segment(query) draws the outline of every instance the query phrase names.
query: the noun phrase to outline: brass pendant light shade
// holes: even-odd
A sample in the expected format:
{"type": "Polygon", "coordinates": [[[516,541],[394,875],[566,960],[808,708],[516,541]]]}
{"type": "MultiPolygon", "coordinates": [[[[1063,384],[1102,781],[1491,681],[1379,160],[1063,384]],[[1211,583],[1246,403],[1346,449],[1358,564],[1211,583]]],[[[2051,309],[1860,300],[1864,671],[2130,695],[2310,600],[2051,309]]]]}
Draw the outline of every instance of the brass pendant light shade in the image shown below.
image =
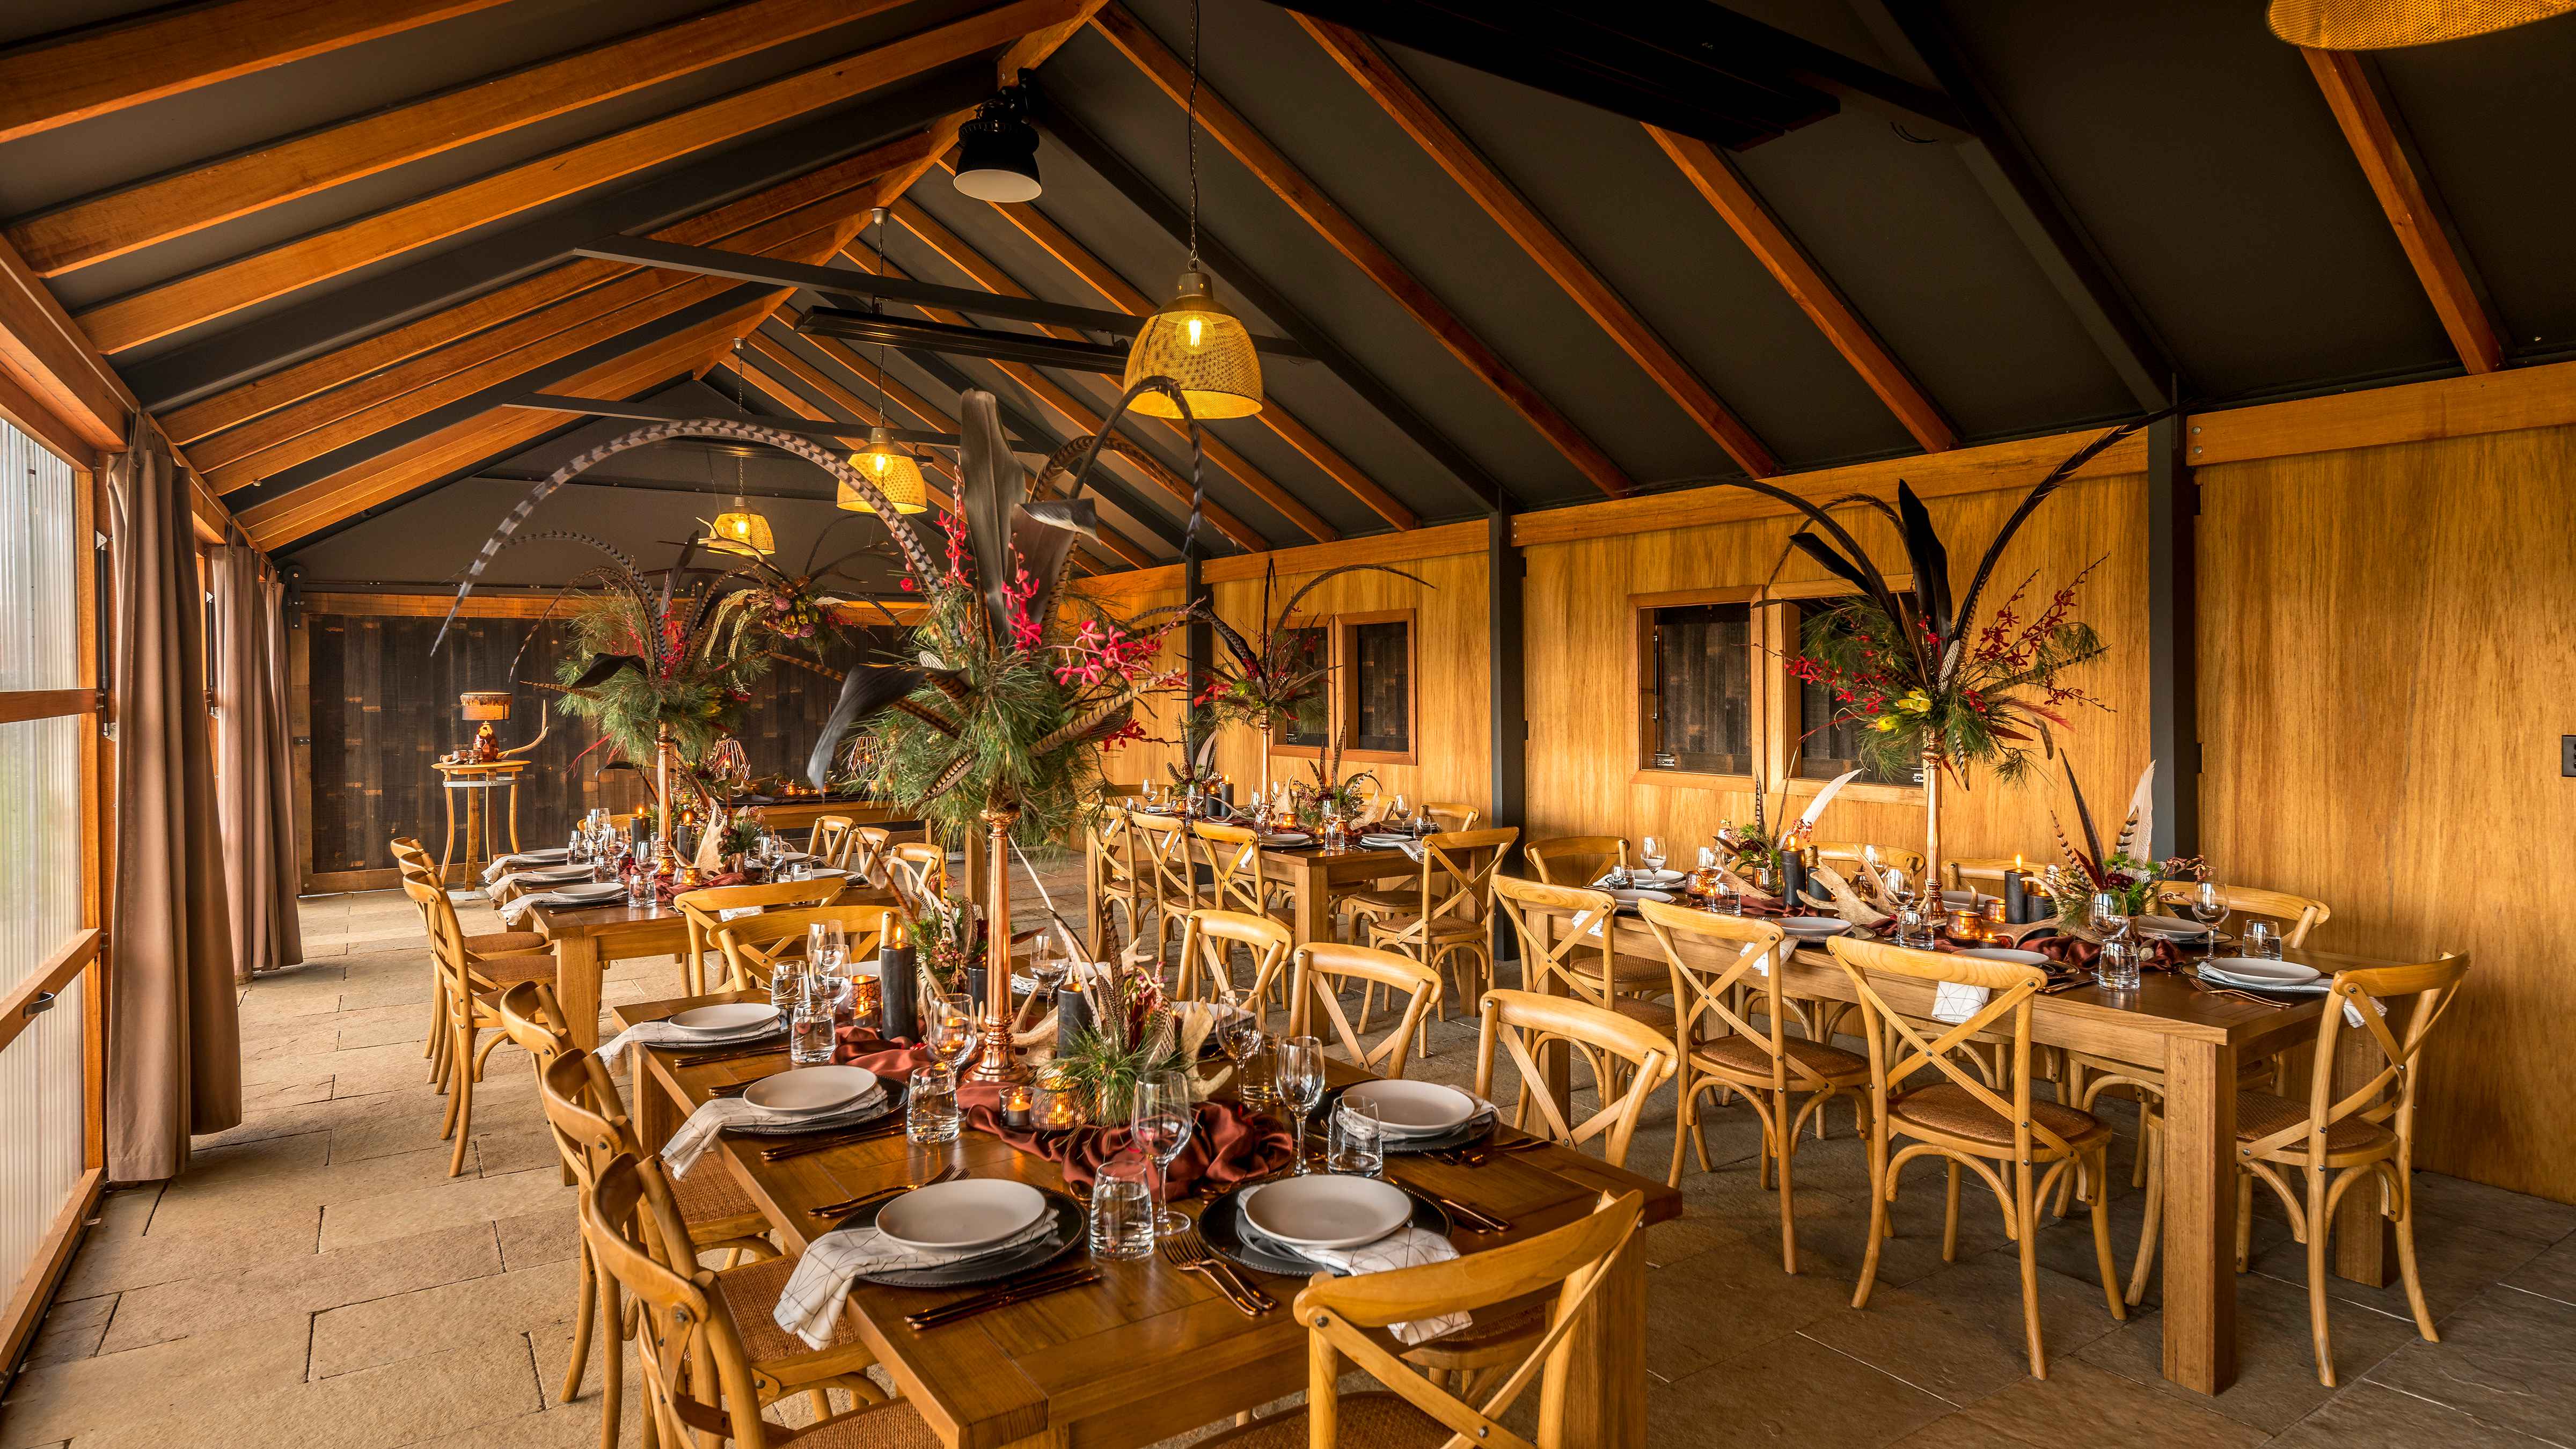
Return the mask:
{"type": "Polygon", "coordinates": [[[469,721],[499,721],[510,719],[512,692],[505,691],[466,691],[461,694],[462,717],[469,721]]]}
{"type": "MultiPolygon", "coordinates": [[[[1180,385],[1193,415],[1201,420],[1250,416],[1262,408],[1261,367],[1246,328],[1213,297],[1206,273],[1193,265],[1183,273],[1172,301],[1149,318],[1133,343],[1122,384],[1130,389],[1146,377],[1165,376],[1180,385]]],[[[1166,394],[1146,393],[1131,403],[1133,412],[1177,420],[1181,411],[1166,394]]]]}
{"type": "MultiPolygon", "coordinates": [[[[907,452],[894,447],[883,427],[872,427],[867,445],[847,458],[849,465],[873,482],[899,514],[916,514],[928,511],[928,486],[916,460],[907,452]]],[[[840,488],[836,505],[846,511],[873,513],[877,510],[846,484],[840,488]]]]}
{"type": "Polygon", "coordinates": [[[711,550],[745,556],[767,556],[775,552],[773,531],[765,516],[744,506],[742,497],[735,498],[735,509],[721,514],[713,521],[706,536],[699,540],[700,545],[711,550]]]}
{"type": "Polygon", "coordinates": [[[2267,16],[2271,31],[2281,39],[2309,49],[2368,50],[2406,47],[2487,34],[2576,11],[2576,0],[2271,0],[2267,16]]]}

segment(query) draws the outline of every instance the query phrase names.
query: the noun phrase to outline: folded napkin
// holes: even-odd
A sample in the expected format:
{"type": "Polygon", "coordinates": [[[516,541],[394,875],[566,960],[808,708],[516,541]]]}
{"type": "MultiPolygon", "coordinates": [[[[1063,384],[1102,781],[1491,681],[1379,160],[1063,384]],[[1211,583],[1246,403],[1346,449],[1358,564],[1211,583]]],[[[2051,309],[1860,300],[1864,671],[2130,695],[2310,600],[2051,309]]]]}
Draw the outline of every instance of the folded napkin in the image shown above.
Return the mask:
{"type": "Polygon", "coordinates": [[[1945,981],[1938,983],[1931,1014],[1934,1019],[1953,1024],[1967,1021],[1988,1004],[1993,993],[1987,988],[1945,981]]]}
{"type": "Polygon", "coordinates": [[[527,888],[546,885],[590,882],[593,875],[593,868],[587,864],[575,865],[548,866],[512,871],[487,881],[487,894],[496,895],[505,890],[527,888]]]}
{"type": "Polygon", "coordinates": [[[1039,1241],[1054,1229],[1054,1215],[1050,1210],[1028,1228],[997,1245],[963,1252],[925,1251],[894,1242],[872,1226],[837,1229],[813,1241],[798,1260],[773,1312],[777,1325],[818,1351],[827,1345],[854,1280],[864,1275],[941,1268],[999,1254],[1039,1241]]]}
{"type": "MultiPolygon", "coordinates": [[[[1261,1189],[1256,1184],[1236,1194],[1237,1220],[1243,1233],[1268,1250],[1292,1258],[1304,1258],[1348,1277],[1454,1260],[1460,1255],[1448,1239],[1410,1223],[1385,1238],[1349,1249],[1325,1249],[1289,1245],[1261,1233],[1240,1209],[1261,1189]]],[[[1472,1320],[1467,1313],[1453,1313],[1393,1324],[1388,1331],[1406,1345],[1417,1345],[1466,1328],[1472,1320]]]]}
{"type": "MultiPolygon", "coordinates": [[[[2064,966],[2089,970],[2095,967],[2102,953],[2101,943],[2064,933],[2023,938],[2021,948],[2037,951],[2064,966]]],[[[2174,971],[2184,968],[2186,958],[2178,942],[2150,937],[2141,964],[2143,969],[2174,971]]]]}
{"type": "Polygon", "coordinates": [[[568,860],[568,848],[550,848],[501,856],[489,863],[484,874],[488,882],[517,867],[531,865],[561,864],[568,860]]]}
{"type": "Polygon", "coordinates": [[[777,1032],[782,1023],[776,1022],[718,1032],[680,1026],[668,1020],[649,1020],[627,1028],[600,1046],[595,1054],[601,1062],[613,1069],[627,1050],[633,1047],[710,1047],[752,1042],[777,1032]]]}
{"type": "Polygon", "coordinates": [[[661,1149],[664,1162],[673,1178],[685,1176],[726,1127],[808,1125],[818,1128],[837,1125],[878,1114],[886,1103],[882,1083],[847,1107],[824,1113],[791,1113],[760,1107],[739,1096],[712,1098],[698,1106],[661,1149]]]}
{"type": "Polygon", "coordinates": [[[1387,832],[1369,832],[1360,837],[1361,844],[1375,848],[1413,849],[1418,852],[1418,838],[1410,835],[1387,832]]]}
{"type": "Polygon", "coordinates": [[[612,881],[564,889],[522,895],[497,907],[497,913],[505,924],[515,925],[539,904],[570,907],[597,906],[621,901],[626,897],[623,883],[612,881]]]}

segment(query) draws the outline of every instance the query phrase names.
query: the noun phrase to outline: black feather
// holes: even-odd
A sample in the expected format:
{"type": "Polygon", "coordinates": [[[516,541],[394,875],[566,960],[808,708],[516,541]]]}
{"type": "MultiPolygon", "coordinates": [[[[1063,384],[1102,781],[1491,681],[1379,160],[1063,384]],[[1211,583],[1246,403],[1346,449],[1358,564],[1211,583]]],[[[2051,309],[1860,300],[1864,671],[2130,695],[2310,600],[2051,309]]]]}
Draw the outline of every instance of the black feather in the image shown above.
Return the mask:
{"type": "Polygon", "coordinates": [[[2087,462],[2122,439],[2178,411],[2178,407],[2170,407],[2110,430],[2072,454],[2031,490],[2004,523],[1982,559],[1959,611],[1962,619],[1973,617],[1976,604],[2012,539],[2041,501],[2058,489],[2087,462]]]}
{"type": "Polygon", "coordinates": [[[2098,867],[2107,867],[2107,857],[2104,856],[2095,826],[2073,771],[2072,759],[2063,760],[2066,777],[2078,818],[2094,863],[2098,867]]]}
{"type": "Polygon", "coordinates": [[[1950,613],[1951,593],[1947,552],[1923,503],[1906,482],[1899,480],[1896,499],[1908,558],[1915,577],[1915,590],[1923,613],[1939,641],[1945,646],[1957,626],[1950,613]]]}
{"type": "Polygon", "coordinates": [[[1825,567],[1830,572],[1861,589],[1865,593],[1876,597],[1880,591],[1872,587],[1872,581],[1861,568],[1837,552],[1822,540],[1802,530],[1790,538],[1790,545],[1825,567]]]}
{"type": "Polygon", "coordinates": [[[624,669],[631,667],[639,672],[648,672],[644,659],[631,655],[603,653],[595,656],[588,668],[566,688],[575,691],[597,687],[624,669]]]}
{"type": "Polygon", "coordinates": [[[853,725],[908,696],[930,677],[928,671],[916,666],[864,665],[854,668],[844,680],[838,698],[808,759],[808,779],[817,789],[823,788],[843,737],[853,725]]]}

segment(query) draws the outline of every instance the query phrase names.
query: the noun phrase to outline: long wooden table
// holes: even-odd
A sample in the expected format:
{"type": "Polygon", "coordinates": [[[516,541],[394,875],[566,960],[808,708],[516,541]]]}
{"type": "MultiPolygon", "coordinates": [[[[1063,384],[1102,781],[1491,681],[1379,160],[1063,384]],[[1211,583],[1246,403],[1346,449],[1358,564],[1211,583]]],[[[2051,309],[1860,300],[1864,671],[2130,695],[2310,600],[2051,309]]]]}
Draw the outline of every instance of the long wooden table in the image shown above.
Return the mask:
{"type": "MultiPolygon", "coordinates": [[[[1304,1389],[1308,1335],[1287,1310],[1247,1319],[1204,1281],[1157,1259],[1099,1263],[1101,1283],[987,1313],[923,1333],[909,1329],[903,1316],[966,1295],[960,1290],[905,1290],[860,1283],[849,1296],[849,1321],[946,1443],[957,1448],[1131,1449],[1225,1418],[1304,1389]]],[[[769,1164],[758,1153],[776,1138],[727,1137],[694,1171],[732,1171],[795,1253],[822,1227],[806,1208],[921,1179],[947,1165],[1061,1190],[1059,1168],[971,1128],[955,1143],[919,1148],[898,1135],[769,1164]]],[[[1396,1169],[1402,1178],[1500,1215],[1513,1225],[1506,1234],[1457,1234],[1460,1250],[1472,1252],[1562,1225],[1589,1211],[1603,1191],[1644,1193],[1648,1223],[1680,1216],[1679,1192],[1573,1151],[1552,1147],[1501,1156],[1474,1170],[1414,1159],[1396,1169]]],[[[1571,1427],[1566,1449],[1641,1449],[1646,1441],[1643,1337],[1646,1289],[1642,1245],[1633,1240],[1612,1266],[1595,1315],[1572,1336],[1571,1427]]],[[[784,1060],[768,1057],[679,1070],[668,1051],[640,1050],[633,1095],[635,1124],[646,1145],[656,1148],[713,1087],[778,1071],[784,1060]]],[[[731,996],[621,1005],[616,1016],[626,1025],[731,996]]],[[[1303,1280],[1253,1275],[1285,1306],[1303,1280]]],[[[1335,1062],[1336,1082],[1361,1075],[1335,1062]]]]}
{"type": "MultiPolygon", "coordinates": [[[[2236,1377],[2235,1192],[2238,1064],[2314,1040],[2324,998],[2295,999],[2281,1006],[2261,1006],[2203,992],[2175,973],[2148,972],[2136,990],[2116,991],[2096,985],[2036,999],[2032,1014],[2034,1042],[2162,1069],[2168,1086],[2164,1110],[2162,1361],[2165,1377],[2202,1393],[2216,1394],[2236,1377]]],[[[2373,1193],[2354,1192],[2342,1203],[2333,1231],[2337,1274],[2378,1287],[2390,1281],[2394,1245],[2373,1193]]],[[[1795,951],[1781,978],[1789,997],[1854,1002],[1858,994],[1842,968],[1820,943],[1795,951]]],[[[1929,1019],[1934,991],[1924,983],[1873,976],[1873,985],[1894,1009],[1929,1019]]],[[[1661,962],[1662,948],[1641,920],[1622,911],[1612,927],[1612,950],[1661,962]]],[[[2376,1067],[2363,1032],[2343,1034],[2354,1050],[2336,1063],[2339,1091],[2360,1087],[2376,1067]]],[[[2388,963],[2293,948],[2284,956],[2323,972],[2388,963]]],[[[1571,911],[1532,911],[1534,925],[1551,945],[1566,928],[1571,911]]],[[[1710,966],[1724,968],[1714,949],[1685,942],[1685,961],[1704,953],[1710,966]]]]}

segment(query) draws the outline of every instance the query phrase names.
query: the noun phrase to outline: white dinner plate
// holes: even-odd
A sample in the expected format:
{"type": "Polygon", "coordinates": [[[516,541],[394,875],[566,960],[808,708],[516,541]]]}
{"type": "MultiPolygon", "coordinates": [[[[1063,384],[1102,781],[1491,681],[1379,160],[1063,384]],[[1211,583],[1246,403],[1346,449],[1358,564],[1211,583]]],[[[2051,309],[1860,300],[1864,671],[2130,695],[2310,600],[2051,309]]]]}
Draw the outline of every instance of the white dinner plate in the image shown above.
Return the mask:
{"type": "Polygon", "coordinates": [[[1407,834],[1398,834],[1379,832],[1372,832],[1361,835],[1361,844],[1382,849],[1399,849],[1406,845],[1416,843],[1417,837],[1407,834]]]}
{"type": "Polygon", "coordinates": [[[1344,1249],[1379,1241],[1403,1227],[1412,1217],[1411,1201],[1402,1190],[1378,1179],[1338,1175],[1316,1175],[1275,1181],[1237,1199],[1241,1213],[1257,1231],[1295,1248],[1344,1249]]]}
{"type": "Polygon", "coordinates": [[[532,893],[563,896],[575,901],[603,901],[626,896],[626,886],[619,880],[583,884],[567,884],[532,893]]]}
{"type": "Polygon", "coordinates": [[[1778,923],[1785,934],[1805,939],[1821,939],[1843,934],[1851,929],[1851,923],[1838,918],[1808,916],[1779,918],[1778,923]]]}
{"type": "Polygon", "coordinates": [[[895,1243],[922,1251],[955,1252],[997,1245],[1034,1224],[1047,1209],[1045,1194],[1027,1184],[1010,1180],[968,1178],[919,1188],[895,1198],[879,1212],[874,1227],[895,1243]]]}
{"type": "Polygon", "coordinates": [[[1413,1080],[1386,1080],[1358,1083],[1344,1090],[1341,1100],[1368,1105],[1390,1132],[1402,1135],[1424,1135],[1450,1130],[1464,1123],[1481,1108],[1474,1096],[1440,1084],[1413,1080]]]}
{"type": "Polygon", "coordinates": [[[1944,905],[1953,909],[1965,906],[1975,905],[1981,907],[1984,901],[1996,898],[1973,890],[1946,889],[1941,893],[1944,905]]]}
{"type": "Polygon", "coordinates": [[[1655,888],[1629,887],[1625,888],[1608,888],[1603,892],[1623,904],[1634,904],[1641,901],[1671,902],[1674,898],[1671,892],[1655,888]]]}
{"type": "Polygon", "coordinates": [[[776,1007],[765,1003],[747,1002],[711,1005],[679,1012],[669,1018],[671,1025],[692,1031],[715,1032],[731,1032],[774,1023],[779,1015],[776,1007]]]}
{"type": "Polygon", "coordinates": [[[2213,928],[2177,918],[2154,914],[2143,914],[2130,918],[2135,926],[2151,934],[2163,937],[2196,940],[2208,936],[2213,928]]]}
{"type": "Polygon", "coordinates": [[[2304,965],[2265,958],[2227,957],[2204,962],[2204,974],[2227,981],[2260,987],[2281,986],[2303,986],[2321,979],[2322,973],[2304,965]]]}
{"type": "Polygon", "coordinates": [[[2040,952],[2009,948],[1967,948],[1958,953],[1971,957],[2045,968],[2052,964],[2049,958],[2040,952]]]}
{"type": "Polygon", "coordinates": [[[862,1068],[844,1065],[823,1065],[790,1069],[758,1080],[744,1091],[743,1100],[766,1110],[791,1115],[820,1113],[851,1105],[876,1087],[878,1079],[874,1073],[862,1068]]]}
{"type": "Polygon", "coordinates": [[[1666,868],[1649,870],[1633,870],[1629,873],[1635,883],[1648,886],[1671,886],[1681,884],[1685,878],[1685,873],[1678,870],[1666,868]]]}
{"type": "Polygon", "coordinates": [[[1282,847],[1299,846],[1311,843],[1314,837],[1310,834],[1302,831],[1286,831],[1260,836],[1260,844],[1270,847],[1282,847]]]}

